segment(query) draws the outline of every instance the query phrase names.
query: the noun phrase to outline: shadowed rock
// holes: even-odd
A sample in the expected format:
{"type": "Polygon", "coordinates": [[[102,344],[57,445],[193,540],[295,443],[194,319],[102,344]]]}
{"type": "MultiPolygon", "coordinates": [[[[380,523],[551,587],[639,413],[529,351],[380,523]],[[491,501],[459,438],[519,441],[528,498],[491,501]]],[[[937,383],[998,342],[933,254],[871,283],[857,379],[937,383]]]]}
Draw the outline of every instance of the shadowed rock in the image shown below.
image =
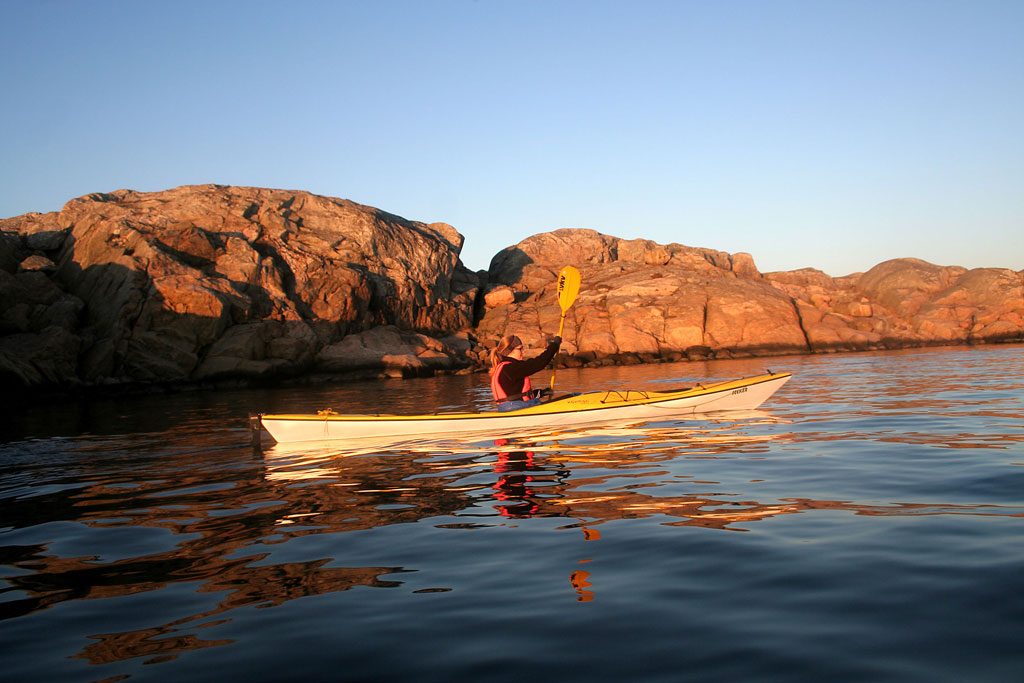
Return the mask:
{"type": "MultiPolygon", "coordinates": [[[[74,327],[64,355],[78,356],[78,363],[42,370],[39,358],[4,364],[6,377],[27,385],[72,383],[175,382],[221,378],[283,376],[334,368],[321,362],[320,351],[351,335],[386,325],[429,335],[443,335],[472,325],[478,281],[458,260],[463,238],[451,225],[418,223],[345,200],[292,191],[206,185],[149,193],[124,190],[72,199],[59,213],[26,215],[0,222],[0,265],[8,276],[0,285],[13,293],[0,314],[7,332],[42,334],[27,322],[33,317],[61,318],[58,312],[40,313],[38,306],[84,302],[81,324],[74,327]],[[51,277],[50,286],[64,296],[41,300],[26,276],[51,277]],[[25,371],[26,361],[40,372],[25,371]]],[[[433,359],[438,350],[425,343],[412,351],[433,359]]],[[[366,366],[388,368],[387,361],[366,366]]]]}

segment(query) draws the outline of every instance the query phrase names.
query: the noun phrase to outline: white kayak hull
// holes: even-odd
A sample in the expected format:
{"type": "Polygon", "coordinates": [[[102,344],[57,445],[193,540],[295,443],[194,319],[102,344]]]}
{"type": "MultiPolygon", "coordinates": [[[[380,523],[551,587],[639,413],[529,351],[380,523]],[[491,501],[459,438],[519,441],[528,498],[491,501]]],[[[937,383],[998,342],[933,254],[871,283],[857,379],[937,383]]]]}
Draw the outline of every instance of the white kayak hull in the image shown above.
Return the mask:
{"type": "Polygon", "coordinates": [[[392,415],[339,415],[334,413],[313,415],[260,415],[260,422],[273,439],[280,443],[392,437],[396,439],[433,434],[458,434],[488,432],[498,436],[508,436],[520,431],[541,428],[559,428],[613,421],[644,421],[682,417],[699,413],[756,409],[791,378],[789,372],[711,383],[701,383],[691,388],[672,392],[614,391],[592,392],[560,399],[517,411],[404,416],[392,415]]]}

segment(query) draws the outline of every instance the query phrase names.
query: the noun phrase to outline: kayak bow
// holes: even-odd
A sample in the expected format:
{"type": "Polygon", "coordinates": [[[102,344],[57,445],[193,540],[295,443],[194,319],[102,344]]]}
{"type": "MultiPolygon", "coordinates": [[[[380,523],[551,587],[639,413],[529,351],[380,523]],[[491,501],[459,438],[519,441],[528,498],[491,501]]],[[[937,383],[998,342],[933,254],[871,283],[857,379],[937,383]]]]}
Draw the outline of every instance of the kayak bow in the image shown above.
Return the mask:
{"type": "Polygon", "coordinates": [[[700,383],[688,388],[664,391],[612,390],[565,396],[542,404],[515,411],[400,416],[392,415],[339,414],[327,410],[315,415],[281,414],[258,416],[263,428],[279,443],[388,437],[401,438],[416,435],[486,432],[507,435],[518,430],[549,427],[568,427],[609,421],[667,419],[708,412],[756,409],[790,379],[791,373],[775,373],[734,380],[700,383]]]}

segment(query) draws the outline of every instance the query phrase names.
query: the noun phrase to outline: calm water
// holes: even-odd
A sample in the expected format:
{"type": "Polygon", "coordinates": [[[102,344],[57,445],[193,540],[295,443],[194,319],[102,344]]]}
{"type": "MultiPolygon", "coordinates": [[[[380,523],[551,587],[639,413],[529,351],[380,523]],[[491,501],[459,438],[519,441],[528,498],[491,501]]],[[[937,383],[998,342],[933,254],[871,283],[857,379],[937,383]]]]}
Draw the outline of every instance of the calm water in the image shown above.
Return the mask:
{"type": "Polygon", "coordinates": [[[1008,681],[1024,681],[1024,346],[1005,346],[558,371],[559,389],[677,385],[695,378],[749,376],[770,367],[796,376],[757,413],[545,435],[509,444],[486,439],[407,442],[397,447],[250,448],[245,417],[251,411],[454,409],[485,401],[483,376],[158,397],[8,412],[0,432],[0,679],[15,681],[321,680],[1008,681]]]}

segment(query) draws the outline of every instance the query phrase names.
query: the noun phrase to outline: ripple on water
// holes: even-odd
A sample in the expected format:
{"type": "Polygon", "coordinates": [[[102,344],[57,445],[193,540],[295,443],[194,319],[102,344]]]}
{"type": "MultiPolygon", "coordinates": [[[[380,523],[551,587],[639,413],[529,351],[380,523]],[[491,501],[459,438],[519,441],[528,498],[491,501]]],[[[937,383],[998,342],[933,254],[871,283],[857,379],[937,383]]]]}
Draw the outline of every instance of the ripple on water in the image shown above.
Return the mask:
{"type": "MultiPolygon", "coordinates": [[[[45,416],[26,411],[0,449],[0,636],[5,644],[5,675],[21,680],[210,680],[228,670],[239,679],[510,680],[525,678],[663,680],[1019,680],[1024,669],[1019,643],[1024,615],[1024,500],[1024,346],[771,358],[772,369],[793,371],[794,379],[758,413],[588,429],[503,443],[455,435],[351,452],[340,446],[252,451],[244,425],[248,411],[305,411],[329,405],[363,405],[390,412],[454,405],[452,395],[483,401],[482,378],[472,376],[99,402],[93,406],[48,407],[45,416]]],[[[558,371],[565,390],[755,374],[768,363],[752,360],[558,371]]]]}

